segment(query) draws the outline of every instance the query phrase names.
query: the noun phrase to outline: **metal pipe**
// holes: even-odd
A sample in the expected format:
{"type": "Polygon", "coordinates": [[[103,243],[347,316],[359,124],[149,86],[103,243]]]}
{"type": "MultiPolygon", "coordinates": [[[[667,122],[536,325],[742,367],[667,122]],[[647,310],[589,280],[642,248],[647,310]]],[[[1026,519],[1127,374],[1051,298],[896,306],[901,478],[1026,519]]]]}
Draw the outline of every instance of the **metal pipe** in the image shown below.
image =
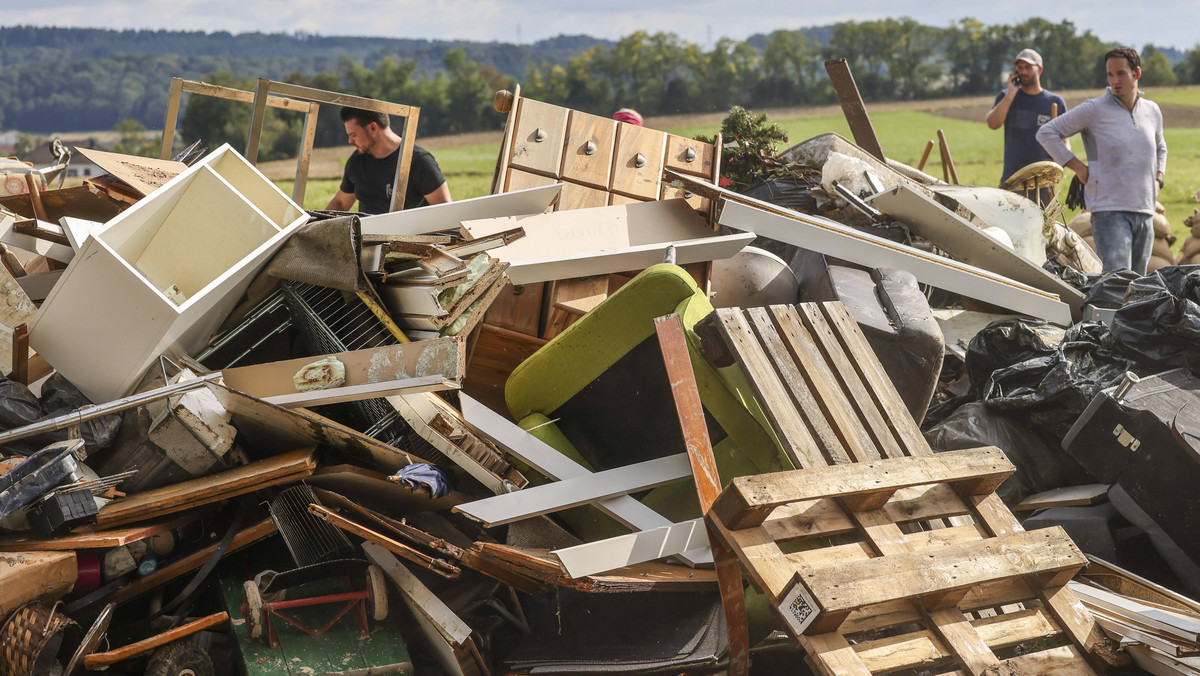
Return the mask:
{"type": "Polygon", "coordinates": [[[155,400],[192,390],[218,380],[222,376],[218,371],[195,379],[158,388],[101,404],[88,406],[54,418],[33,423],[29,425],[0,433],[0,445],[17,440],[78,425],[83,422],[109,414],[133,408],[155,400]]]}

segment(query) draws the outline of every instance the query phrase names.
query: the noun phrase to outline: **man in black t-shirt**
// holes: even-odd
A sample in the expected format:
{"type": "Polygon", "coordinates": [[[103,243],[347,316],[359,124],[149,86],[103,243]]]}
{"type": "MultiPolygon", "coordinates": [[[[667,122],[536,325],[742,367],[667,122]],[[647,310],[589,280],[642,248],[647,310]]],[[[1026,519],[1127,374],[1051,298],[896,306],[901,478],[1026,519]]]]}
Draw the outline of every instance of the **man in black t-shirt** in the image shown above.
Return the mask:
{"type": "MultiPolygon", "coordinates": [[[[326,210],[349,211],[357,201],[361,213],[376,214],[391,211],[393,183],[402,139],[390,129],[388,116],[383,113],[348,107],[344,107],[339,114],[346,128],[348,142],[357,149],[347,160],[341,184],[338,191],[328,204],[326,210]]],[[[414,145],[404,205],[404,209],[452,201],[449,187],[434,157],[421,147],[414,145]]]]}
{"type": "MultiPolygon", "coordinates": [[[[1013,70],[1007,74],[1007,88],[996,96],[994,105],[985,118],[990,129],[999,129],[1003,124],[1005,131],[1004,166],[1000,183],[1002,184],[1014,173],[1031,164],[1052,159],[1036,139],[1037,130],[1052,119],[1056,114],[1061,115],[1067,111],[1065,100],[1059,95],[1045,90],[1041,87],[1040,79],[1043,69],[1041,55],[1032,49],[1024,49],[1013,59],[1013,70]]],[[[1054,193],[1051,187],[1048,194],[1042,196],[1044,205],[1054,193]]]]}

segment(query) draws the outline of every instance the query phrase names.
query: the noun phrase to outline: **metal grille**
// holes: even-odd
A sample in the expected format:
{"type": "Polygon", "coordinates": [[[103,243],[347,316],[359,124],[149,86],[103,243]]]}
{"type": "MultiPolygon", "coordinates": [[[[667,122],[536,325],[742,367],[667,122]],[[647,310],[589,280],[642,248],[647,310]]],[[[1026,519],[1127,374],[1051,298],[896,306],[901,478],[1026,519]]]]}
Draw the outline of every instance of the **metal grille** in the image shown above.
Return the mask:
{"type": "MultiPolygon", "coordinates": [[[[391,345],[398,343],[361,299],[332,288],[285,281],[282,286],[285,302],[305,348],[313,355],[326,354],[391,345]]],[[[415,435],[403,419],[385,399],[378,398],[321,407],[322,413],[378,440],[432,461],[438,461],[442,456],[432,446],[415,435]]]]}
{"type": "Polygon", "coordinates": [[[352,558],[358,558],[355,548],[342,531],[308,512],[308,506],[312,503],[320,504],[311,487],[305,484],[299,484],[284,491],[270,503],[270,515],[298,567],[303,567],[328,561],[352,558]]]}

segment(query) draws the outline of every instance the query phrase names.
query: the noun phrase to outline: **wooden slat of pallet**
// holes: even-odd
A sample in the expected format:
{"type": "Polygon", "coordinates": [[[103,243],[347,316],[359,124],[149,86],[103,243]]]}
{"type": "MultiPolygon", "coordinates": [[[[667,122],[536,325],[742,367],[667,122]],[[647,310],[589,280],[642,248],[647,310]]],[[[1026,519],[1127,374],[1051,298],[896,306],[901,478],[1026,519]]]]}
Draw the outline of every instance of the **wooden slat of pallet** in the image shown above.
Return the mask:
{"type": "Polygon", "coordinates": [[[794,309],[789,306],[772,306],[767,311],[792,360],[821,405],[822,409],[844,445],[856,460],[876,459],[881,456],[861,422],[852,415],[853,408],[843,392],[837,385],[837,379],[824,359],[808,331],[798,319],[794,309]]]}
{"type": "MultiPolygon", "coordinates": [[[[1056,589],[1047,588],[1038,592],[1038,597],[1068,634],[1075,645],[1079,646],[1091,664],[1100,670],[1119,661],[1117,655],[1118,647],[1104,634],[1102,629],[1073,592],[1064,585],[1056,589]]],[[[982,524],[994,535],[1008,534],[1022,530],[1021,524],[997,495],[973,496],[970,501],[982,524]]]]}
{"type": "Polygon", "coordinates": [[[878,452],[884,456],[894,458],[909,454],[904,452],[888,421],[880,412],[873,395],[873,383],[863,380],[858,371],[857,362],[868,361],[874,356],[874,352],[866,352],[844,351],[839,340],[816,304],[803,304],[782,310],[783,315],[794,313],[795,321],[800,321],[812,337],[849,402],[853,407],[853,412],[869,434],[878,452]]]}
{"type": "Polygon", "coordinates": [[[947,452],[919,458],[884,459],[875,461],[734,478],[713,507],[713,514],[733,530],[759,525],[778,506],[796,501],[838,497],[853,510],[876,509],[884,505],[898,489],[941,482],[952,484],[961,494],[974,495],[992,492],[1016,469],[1001,450],[993,447],[947,452]]]}
{"type": "MultiPolygon", "coordinates": [[[[673,396],[702,512],[708,512],[721,490],[721,482],[692,365],[682,321],[677,314],[655,319],[655,328],[673,396]]],[[[748,623],[742,579],[737,558],[726,543],[710,528],[710,541],[727,630],[730,676],[747,676],[750,665],[748,623]]]]}
{"type": "Polygon", "coordinates": [[[107,528],[156,517],[251,492],[270,486],[300,479],[311,474],[316,467],[315,447],[286,453],[213,475],[190,480],[136,494],[111,502],[98,511],[96,527],[107,528]]]}
{"type": "MultiPolygon", "coordinates": [[[[952,655],[933,631],[923,629],[918,631],[880,639],[855,643],[854,648],[864,663],[872,673],[888,673],[901,670],[927,668],[950,659],[952,655]]],[[[1043,609],[1030,609],[996,617],[971,620],[973,626],[985,643],[992,651],[1023,644],[1034,640],[1054,638],[1062,633],[1043,609]]]]}
{"type": "MultiPolygon", "coordinates": [[[[806,425],[820,445],[824,456],[834,465],[852,462],[840,436],[828,420],[822,407],[794,362],[782,339],[763,308],[745,309],[744,321],[753,331],[763,349],[763,354],[786,385],[792,398],[779,401],[768,400],[765,407],[769,411],[777,406],[798,412],[806,425]]],[[[868,444],[857,447],[854,461],[877,459],[879,455],[867,453],[868,444]]],[[[722,312],[740,313],[738,310],[726,310],[722,312]]]]}
{"type": "Polygon", "coordinates": [[[807,468],[824,466],[830,463],[820,452],[821,447],[792,404],[790,394],[756,339],[740,310],[718,310],[718,316],[728,348],[754,388],[758,401],[769,419],[784,450],[795,466],[807,468]]]}
{"type": "Polygon", "coordinates": [[[861,378],[870,384],[870,392],[875,399],[877,405],[898,438],[907,456],[928,455],[932,452],[896,389],[846,307],[841,302],[826,302],[819,305],[822,314],[837,336],[847,353],[863,356],[852,361],[861,378]]]}

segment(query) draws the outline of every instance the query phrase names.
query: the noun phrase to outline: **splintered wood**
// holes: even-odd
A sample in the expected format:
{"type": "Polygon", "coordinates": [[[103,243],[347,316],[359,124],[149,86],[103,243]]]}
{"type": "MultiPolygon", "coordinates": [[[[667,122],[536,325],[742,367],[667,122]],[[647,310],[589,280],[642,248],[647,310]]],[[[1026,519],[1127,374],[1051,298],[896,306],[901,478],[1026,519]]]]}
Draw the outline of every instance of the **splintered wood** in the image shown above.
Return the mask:
{"type": "Polygon", "coordinates": [[[782,445],[800,470],[736,478],[722,492],[705,517],[736,555],[752,584],[767,596],[783,624],[806,650],[810,665],[820,674],[867,675],[918,669],[940,674],[1091,674],[1107,665],[1110,643],[1066,584],[1088,561],[1060,527],[1026,532],[993,491],[1015,469],[999,449],[987,448],[933,454],[852,318],[840,303],[720,310],[700,331],[716,339],[715,361],[736,361],[745,372],[782,445]]]}

